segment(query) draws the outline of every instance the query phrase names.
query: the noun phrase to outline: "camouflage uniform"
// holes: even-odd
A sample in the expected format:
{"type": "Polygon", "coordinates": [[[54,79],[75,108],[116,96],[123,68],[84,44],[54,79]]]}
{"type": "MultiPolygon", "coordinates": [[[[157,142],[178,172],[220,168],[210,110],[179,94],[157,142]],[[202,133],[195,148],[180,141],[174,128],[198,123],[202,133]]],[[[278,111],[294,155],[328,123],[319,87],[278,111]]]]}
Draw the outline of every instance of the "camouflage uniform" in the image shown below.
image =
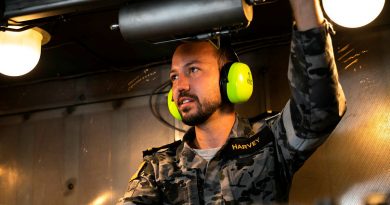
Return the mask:
{"type": "Polygon", "coordinates": [[[144,161],[139,170],[130,181],[124,197],[120,200],[120,204],[266,204],[287,202],[293,174],[302,166],[304,162],[329,135],[341,118],[345,111],[345,100],[343,92],[339,84],[329,31],[331,26],[325,22],[322,27],[303,32],[293,31],[288,77],[290,82],[292,96],[281,113],[268,119],[253,123],[237,116],[227,142],[209,162],[200,157],[188,144],[195,138],[195,132],[192,127],[185,135],[183,141],[179,141],[144,154],[144,161]]]}

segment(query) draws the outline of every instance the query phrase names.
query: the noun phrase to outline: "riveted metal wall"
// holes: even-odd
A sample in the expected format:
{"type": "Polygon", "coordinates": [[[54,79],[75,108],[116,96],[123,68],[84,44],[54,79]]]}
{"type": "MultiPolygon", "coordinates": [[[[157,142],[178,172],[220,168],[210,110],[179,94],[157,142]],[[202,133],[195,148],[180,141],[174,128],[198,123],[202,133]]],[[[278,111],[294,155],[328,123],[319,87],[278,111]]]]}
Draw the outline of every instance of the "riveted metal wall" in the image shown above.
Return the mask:
{"type": "MultiPolygon", "coordinates": [[[[160,123],[152,114],[148,104],[149,94],[167,78],[166,67],[148,68],[135,73],[120,73],[69,80],[65,82],[48,82],[43,85],[31,85],[24,87],[8,88],[8,92],[17,91],[7,96],[13,99],[20,99],[21,103],[16,103],[1,113],[9,113],[0,118],[0,204],[13,205],[50,204],[112,204],[125,193],[127,181],[136,170],[142,159],[142,151],[151,146],[158,146],[174,141],[174,131],[160,123]],[[43,97],[42,93],[51,93],[49,102],[43,97]],[[32,106],[28,107],[28,101],[32,102],[32,106]],[[83,96],[82,103],[78,96],[83,96]]],[[[172,118],[168,117],[167,109],[161,109],[161,115],[173,124],[172,118]]],[[[166,101],[159,99],[160,103],[164,102],[163,107],[166,101]]],[[[161,94],[155,97],[165,97],[161,94]]]]}

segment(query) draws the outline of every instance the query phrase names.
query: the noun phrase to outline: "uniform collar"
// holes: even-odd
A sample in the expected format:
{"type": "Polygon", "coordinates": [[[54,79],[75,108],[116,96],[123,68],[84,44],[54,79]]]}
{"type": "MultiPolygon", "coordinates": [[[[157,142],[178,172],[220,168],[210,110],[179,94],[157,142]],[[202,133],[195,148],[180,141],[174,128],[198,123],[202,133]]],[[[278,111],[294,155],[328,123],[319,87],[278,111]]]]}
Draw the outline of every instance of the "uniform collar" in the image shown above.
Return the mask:
{"type": "Polygon", "coordinates": [[[236,115],[236,119],[232,129],[230,133],[228,138],[247,138],[253,135],[254,133],[254,131],[252,129],[252,127],[248,119],[244,118],[241,118],[237,113],[236,115]]]}
{"type": "MultiPolygon", "coordinates": [[[[194,127],[191,127],[186,133],[183,138],[183,142],[177,151],[177,159],[179,159],[181,166],[189,167],[196,168],[204,167],[208,162],[196,154],[194,150],[189,146],[192,143],[196,136],[195,129],[194,127]]],[[[252,129],[252,127],[248,119],[242,118],[236,113],[236,118],[233,126],[230,132],[228,139],[221,149],[216,155],[216,157],[219,157],[221,151],[228,149],[229,150],[233,143],[237,142],[246,143],[251,143],[247,140],[252,140],[251,137],[256,133],[252,129]]]]}
{"type": "MultiPolygon", "coordinates": [[[[248,119],[242,118],[237,114],[236,115],[236,116],[234,124],[230,132],[228,139],[233,138],[238,138],[242,137],[247,138],[253,135],[254,134],[254,130],[253,132],[252,127],[248,119]]],[[[183,141],[188,144],[190,145],[192,143],[196,136],[195,129],[194,127],[191,127],[186,133],[183,138],[183,141]]]]}

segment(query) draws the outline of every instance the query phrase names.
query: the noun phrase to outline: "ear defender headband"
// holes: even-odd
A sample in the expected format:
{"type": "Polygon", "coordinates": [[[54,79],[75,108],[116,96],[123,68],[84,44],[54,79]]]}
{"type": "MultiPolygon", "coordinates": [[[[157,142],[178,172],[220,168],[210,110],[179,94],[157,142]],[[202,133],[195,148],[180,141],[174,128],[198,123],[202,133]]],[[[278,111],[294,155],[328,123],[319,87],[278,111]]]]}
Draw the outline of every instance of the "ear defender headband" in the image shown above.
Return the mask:
{"type": "MultiPolygon", "coordinates": [[[[231,62],[224,65],[221,70],[220,77],[220,90],[221,96],[223,101],[228,102],[235,104],[243,103],[249,100],[252,94],[253,90],[253,81],[251,72],[249,66],[243,63],[239,62],[231,62]]],[[[183,120],[176,105],[173,99],[173,93],[171,88],[169,92],[167,98],[168,108],[173,117],[179,120],[183,120]]]]}

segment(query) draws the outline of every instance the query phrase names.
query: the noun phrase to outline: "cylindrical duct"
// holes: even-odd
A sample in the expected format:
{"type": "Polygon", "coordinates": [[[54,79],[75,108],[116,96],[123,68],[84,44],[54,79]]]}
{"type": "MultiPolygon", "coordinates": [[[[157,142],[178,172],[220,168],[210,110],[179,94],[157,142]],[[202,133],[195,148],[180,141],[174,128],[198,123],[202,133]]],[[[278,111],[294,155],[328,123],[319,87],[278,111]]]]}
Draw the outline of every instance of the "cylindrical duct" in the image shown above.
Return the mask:
{"type": "Polygon", "coordinates": [[[200,32],[214,31],[223,28],[227,28],[241,25],[245,27],[249,24],[253,16],[253,11],[252,6],[248,5],[244,0],[154,0],[150,1],[143,1],[136,3],[132,3],[120,9],[119,16],[119,26],[122,36],[128,41],[144,39],[150,40],[155,39],[161,39],[165,37],[172,36],[197,34],[200,32]]]}

